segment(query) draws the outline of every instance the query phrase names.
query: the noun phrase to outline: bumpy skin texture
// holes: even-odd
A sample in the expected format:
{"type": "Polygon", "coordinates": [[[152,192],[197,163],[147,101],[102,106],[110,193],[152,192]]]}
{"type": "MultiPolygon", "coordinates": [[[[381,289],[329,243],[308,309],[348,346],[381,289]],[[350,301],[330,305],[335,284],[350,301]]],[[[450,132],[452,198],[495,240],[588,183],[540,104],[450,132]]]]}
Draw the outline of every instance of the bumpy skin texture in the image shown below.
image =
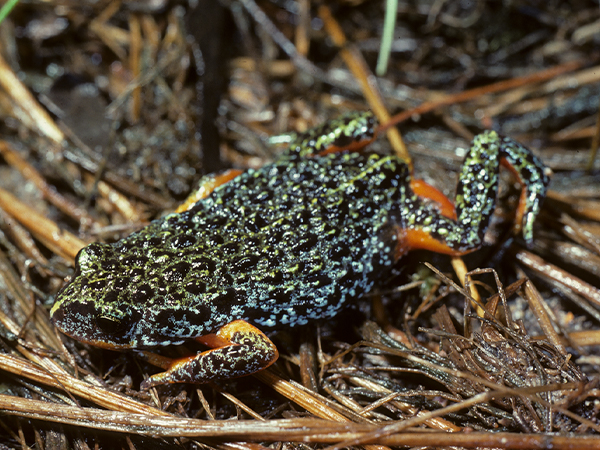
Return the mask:
{"type": "Polygon", "coordinates": [[[249,170],[218,188],[186,212],[168,215],[115,244],[93,244],[81,250],[76,260],[76,274],[59,293],[51,313],[53,321],[60,330],[76,339],[108,348],[145,348],[174,344],[216,332],[230,322],[241,318],[265,330],[306,324],[314,320],[332,317],[353,300],[390,278],[398,257],[412,248],[429,248],[451,254],[463,254],[479,247],[494,207],[500,158],[508,160],[525,185],[527,194],[523,207],[523,235],[530,242],[533,222],[545,194],[548,181],[544,165],[524,147],[491,131],[477,137],[467,157],[457,191],[455,220],[441,215],[436,204],[412,193],[410,171],[404,162],[395,156],[353,152],[328,152],[333,148],[351,148],[354,142],[374,136],[375,120],[368,112],[343,117],[297,137],[282,158],[257,170],[249,170]],[[439,243],[438,247],[416,243],[411,236],[414,230],[439,243]]]}
{"type": "Polygon", "coordinates": [[[359,296],[387,276],[393,265],[394,234],[390,232],[390,212],[398,213],[406,192],[405,181],[409,175],[406,165],[395,157],[355,153],[334,153],[321,157],[310,158],[300,154],[304,147],[293,146],[281,159],[258,170],[249,170],[221,187],[185,213],[168,215],[115,244],[92,244],[81,251],[76,260],[76,273],[71,282],[58,294],[52,320],[67,334],[108,347],[144,348],[180,343],[188,339],[214,332],[233,319],[246,319],[260,328],[302,325],[312,320],[332,317],[351,299],[359,296]]]}

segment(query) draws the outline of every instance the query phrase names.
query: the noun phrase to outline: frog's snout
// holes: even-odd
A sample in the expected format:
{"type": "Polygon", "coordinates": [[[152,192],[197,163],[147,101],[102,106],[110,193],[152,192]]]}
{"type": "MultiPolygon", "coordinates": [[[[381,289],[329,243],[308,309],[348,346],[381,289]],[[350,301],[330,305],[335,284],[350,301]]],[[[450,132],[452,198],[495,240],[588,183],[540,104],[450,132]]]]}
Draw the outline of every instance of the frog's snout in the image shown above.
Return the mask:
{"type": "Polygon", "coordinates": [[[52,322],[57,328],[61,329],[62,328],[58,325],[64,322],[64,312],[59,303],[58,302],[54,304],[54,305],[50,312],[50,318],[52,322]]]}
{"type": "Polygon", "coordinates": [[[98,310],[94,302],[82,302],[75,301],[67,303],[57,303],[51,312],[51,319],[55,326],[63,333],[68,336],[81,342],[104,348],[116,350],[131,347],[127,334],[129,321],[125,318],[118,320],[107,314],[101,314],[98,310]]]}
{"type": "Polygon", "coordinates": [[[53,323],[60,331],[69,336],[81,341],[89,341],[85,336],[90,336],[93,330],[93,318],[89,307],[86,303],[76,302],[66,303],[57,301],[51,312],[51,319],[53,323]]]}

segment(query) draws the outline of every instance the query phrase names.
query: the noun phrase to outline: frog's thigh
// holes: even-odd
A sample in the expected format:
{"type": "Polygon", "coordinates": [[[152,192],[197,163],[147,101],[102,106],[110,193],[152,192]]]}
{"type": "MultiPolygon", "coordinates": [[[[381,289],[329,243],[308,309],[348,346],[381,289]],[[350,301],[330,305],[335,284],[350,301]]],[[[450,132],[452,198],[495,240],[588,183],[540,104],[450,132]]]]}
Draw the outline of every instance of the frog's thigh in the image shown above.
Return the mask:
{"type": "Polygon", "coordinates": [[[218,379],[226,379],[249,375],[264,369],[276,361],[278,357],[278,352],[275,346],[267,336],[255,327],[242,320],[236,320],[222,327],[217,333],[197,338],[200,342],[214,348],[190,357],[174,360],[169,366],[167,371],[152,376],[141,384],[141,389],[145,390],[156,385],[167,383],[178,383],[182,382],[203,383],[218,379]]]}
{"type": "Polygon", "coordinates": [[[207,197],[218,187],[230,181],[242,173],[243,171],[236,169],[228,169],[221,173],[206,175],[200,180],[198,188],[189,195],[184,202],[177,208],[176,213],[180,213],[188,210],[198,201],[207,197]]]}
{"type": "Polygon", "coordinates": [[[410,187],[415,194],[420,197],[429,199],[438,204],[441,215],[456,220],[456,211],[453,202],[446,197],[441,191],[420,179],[412,179],[410,183],[410,187]]]}

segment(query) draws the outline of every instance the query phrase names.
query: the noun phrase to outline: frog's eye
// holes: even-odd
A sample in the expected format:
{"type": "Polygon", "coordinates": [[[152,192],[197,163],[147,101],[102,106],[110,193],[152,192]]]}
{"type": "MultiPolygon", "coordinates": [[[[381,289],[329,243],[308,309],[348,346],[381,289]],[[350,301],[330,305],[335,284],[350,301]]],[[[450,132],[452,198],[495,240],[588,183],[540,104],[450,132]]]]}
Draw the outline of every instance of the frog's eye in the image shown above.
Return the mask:
{"type": "Polygon", "coordinates": [[[118,334],[124,331],[127,325],[127,321],[124,319],[120,319],[116,317],[112,316],[98,316],[96,319],[96,324],[103,332],[107,334],[112,335],[118,334]]]}

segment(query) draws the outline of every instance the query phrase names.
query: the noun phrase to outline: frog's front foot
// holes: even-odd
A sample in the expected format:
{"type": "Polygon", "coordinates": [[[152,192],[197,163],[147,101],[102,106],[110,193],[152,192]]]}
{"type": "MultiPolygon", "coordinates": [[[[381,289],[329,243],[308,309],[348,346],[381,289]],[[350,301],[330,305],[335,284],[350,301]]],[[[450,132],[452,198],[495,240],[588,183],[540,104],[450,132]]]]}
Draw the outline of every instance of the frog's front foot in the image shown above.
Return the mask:
{"type": "Polygon", "coordinates": [[[218,379],[229,379],[249,375],[266,368],[275,362],[278,357],[278,350],[267,336],[255,327],[243,320],[236,320],[222,327],[217,333],[201,337],[197,340],[213,349],[186,358],[178,359],[161,358],[155,355],[145,354],[145,359],[168,370],[152,376],[140,384],[141,389],[146,390],[154,386],[167,383],[205,383],[218,379]]]}

